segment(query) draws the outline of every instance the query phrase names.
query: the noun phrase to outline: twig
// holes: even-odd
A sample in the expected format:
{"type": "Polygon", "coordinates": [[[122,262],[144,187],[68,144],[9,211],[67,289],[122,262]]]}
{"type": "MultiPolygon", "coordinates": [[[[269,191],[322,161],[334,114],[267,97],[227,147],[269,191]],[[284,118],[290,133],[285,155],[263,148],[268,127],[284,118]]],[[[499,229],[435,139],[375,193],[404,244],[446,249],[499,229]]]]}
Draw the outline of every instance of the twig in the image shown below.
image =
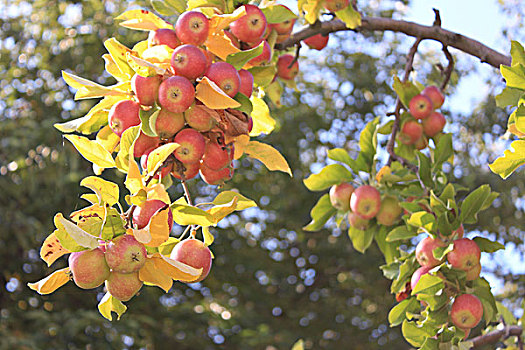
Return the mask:
{"type": "Polygon", "coordinates": [[[433,23],[433,26],[441,27],[441,19],[439,10],[435,8],[432,9],[435,15],[435,19],[433,23]]]}
{"type": "Polygon", "coordinates": [[[442,50],[444,54],[448,61],[448,65],[446,69],[443,74],[444,74],[444,78],[440,88],[443,92],[451,77],[452,71],[453,73],[455,63],[453,57],[449,51],[447,46],[443,45],[443,46],[442,50]]]}
{"type": "Polygon", "coordinates": [[[181,182],[184,192],[186,199],[189,205],[193,206],[191,197],[188,189],[187,184],[185,180],[181,180],[181,182]]]}
{"type": "Polygon", "coordinates": [[[510,337],[514,336],[518,337],[518,345],[522,344],[520,350],[524,349],[523,348],[523,342],[522,338],[523,330],[520,326],[512,325],[507,325],[502,329],[496,330],[474,338],[473,338],[468,341],[472,341],[473,345],[470,349],[474,349],[484,345],[491,344],[495,343],[499,341],[508,339],[510,337]]]}
{"type": "Polygon", "coordinates": [[[301,47],[302,47],[301,43],[299,42],[296,46],[296,50],[294,59],[290,64],[288,67],[289,69],[298,61],[301,47]]]}

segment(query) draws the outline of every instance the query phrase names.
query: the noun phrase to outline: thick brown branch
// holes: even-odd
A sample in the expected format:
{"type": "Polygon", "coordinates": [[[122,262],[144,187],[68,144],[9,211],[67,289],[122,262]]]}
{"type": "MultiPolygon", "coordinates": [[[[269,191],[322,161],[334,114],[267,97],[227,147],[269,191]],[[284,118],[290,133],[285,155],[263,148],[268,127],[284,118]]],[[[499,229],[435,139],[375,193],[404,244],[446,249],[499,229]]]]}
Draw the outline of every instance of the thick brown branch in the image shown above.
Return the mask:
{"type": "Polygon", "coordinates": [[[520,326],[515,326],[509,325],[511,326],[505,326],[505,328],[493,331],[468,340],[473,342],[471,349],[473,349],[489,344],[493,344],[499,341],[504,340],[510,337],[515,336],[521,338],[523,330],[520,326]]]}
{"type": "MultiPolygon", "coordinates": [[[[498,69],[501,64],[510,65],[511,58],[496,51],[478,41],[457,33],[442,28],[438,26],[427,26],[412,22],[387,18],[373,17],[363,17],[361,26],[352,30],[357,32],[374,31],[390,31],[402,33],[417,38],[435,40],[440,42],[445,46],[452,47],[478,58],[482,61],[498,69]]],[[[322,22],[296,33],[284,42],[275,46],[278,49],[286,49],[295,45],[305,39],[320,33],[326,35],[333,32],[348,30],[344,22],[336,19],[330,21],[322,22]]]]}

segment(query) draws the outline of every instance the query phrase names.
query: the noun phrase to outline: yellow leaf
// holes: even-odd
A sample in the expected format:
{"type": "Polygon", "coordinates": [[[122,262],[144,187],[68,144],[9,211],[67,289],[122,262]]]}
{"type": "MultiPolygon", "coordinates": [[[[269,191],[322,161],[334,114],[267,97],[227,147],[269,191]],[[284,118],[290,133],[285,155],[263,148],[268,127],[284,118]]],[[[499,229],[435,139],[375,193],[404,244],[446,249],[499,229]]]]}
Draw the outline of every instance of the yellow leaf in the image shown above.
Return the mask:
{"type": "Polygon", "coordinates": [[[140,56],[142,56],[142,54],[145,50],[149,48],[148,39],[137,42],[133,47],[132,50],[138,54],[140,56]]]}
{"type": "MultiPolygon", "coordinates": [[[[234,143],[234,159],[239,159],[244,153],[244,149],[246,145],[250,142],[250,137],[247,135],[240,135],[235,137],[231,140],[227,140],[226,144],[227,143],[231,142],[230,141],[234,143]]],[[[225,138],[227,138],[227,135],[225,135],[225,138]]]]}
{"type": "Polygon", "coordinates": [[[65,268],[61,269],[54,272],[50,275],[43,279],[37,282],[33,283],[28,283],[28,287],[42,295],[49,294],[53,292],[59,288],[67,283],[70,279],[70,271],[69,266],[65,268]]]}
{"type": "Polygon", "coordinates": [[[225,93],[213,82],[206,77],[203,77],[201,81],[197,84],[195,97],[203,103],[207,107],[213,109],[223,109],[240,107],[242,105],[240,103],[230,97],[225,93]]]}
{"type": "Polygon", "coordinates": [[[146,10],[129,10],[125,12],[114,19],[125,21],[120,23],[121,26],[128,28],[137,30],[150,31],[162,28],[166,28],[173,29],[173,25],[157,16],[153,13],[146,10]]]}
{"type": "Polygon", "coordinates": [[[180,241],[180,239],[173,237],[169,237],[167,241],[162,244],[158,247],[158,250],[161,255],[164,255],[169,256],[171,253],[175,245],[179,243],[180,241]]]}
{"type": "Polygon", "coordinates": [[[75,224],[68,220],[64,218],[62,214],[60,212],[54,216],[54,223],[58,230],[61,230],[65,232],[79,245],[85,248],[93,249],[97,248],[99,244],[98,239],[82,229],[75,224]]]}
{"type": "Polygon", "coordinates": [[[202,227],[202,231],[204,239],[204,243],[206,246],[210,246],[214,241],[214,237],[211,233],[209,229],[209,227],[202,227]]]}
{"type": "Polygon", "coordinates": [[[302,6],[302,10],[304,10],[305,14],[305,19],[309,24],[313,24],[318,20],[320,13],[321,9],[322,11],[324,1],[322,0],[307,0],[305,4],[302,6]]]}
{"type": "Polygon", "coordinates": [[[75,96],[75,100],[108,96],[130,96],[129,91],[132,89],[129,81],[116,84],[112,86],[103,86],[88,80],[66,72],[62,71],[63,78],[67,84],[73,88],[77,89],[75,96]]]}
{"type": "Polygon", "coordinates": [[[291,170],[285,158],[274,148],[270,145],[255,141],[251,141],[245,148],[245,153],[251,157],[260,161],[271,171],[281,171],[287,173],[292,176],[291,170]]]}
{"type": "Polygon", "coordinates": [[[147,191],[147,197],[149,200],[152,199],[158,199],[167,204],[171,203],[171,201],[169,195],[166,191],[164,185],[160,184],[156,183],[158,184],[153,184],[148,186],[147,191]]]}
{"type": "Polygon", "coordinates": [[[144,77],[152,76],[156,74],[160,75],[164,75],[166,72],[166,68],[162,68],[146,60],[137,57],[128,53],[126,55],[126,59],[131,68],[138,74],[144,77]]]}
{"type": "Polygon", "coordinates": [[[253,127],[250,136],[257,136],[261,134],[270,134],[274,130],[276,122],[270,115],[269,109],[265,102],[261,99],[253,96],[249,99],[252,103],[253,109],[251,115],[253,122],[253,127]]]}
{"type": "Polygon", "coordinates": [[[165,45],[156,45],[145,50],[142,54],[142,59],[143,59],[157,65],[161,68],[169,69],[171,66],[171,59],[174,49],[171,48],[165,45]]]}
{"type": "Polygon", "coordinates": [[[57,237],[55,231],[46,238],[42,244],[40,252],[40,256],[42,260],[46,262],[48,266],[49,266],[59,258],[65,254],[70,253],[70,251],[64,248],[61,244],[57,237]]]}
{"type": "Polygon", "coordinates": [[[216,224],[225,217],[231,213],[234,212],[237,205],[238,198],[237,197],[233,197],[231,201],[227,203],[216,205],[206,211],[211,214],[213,218],[215,224],[216,224]]]}
{"type": "Polygon", "coordinates": [[[156,267],[154,260],[148,257],[143,267],[139,271],[139,279],[145,283],[145,284],[158,286],[162,289],[167,293],[173,285],[173,279],[164,273],[163,271],[156,267]]]}
{"type": "Polygon", "coordinates": [[[95,141],[89,140],[88,138],[75,135],[65,135],[64,137],[70,141],[84,158],[100,167],[105,168],[111,168],[116,166],[115,162],[112,157],[111,154],[98,143],[95,141]]]}
{"type": "Polygon", "coordinates": [[[207,50],[220,58],[225,61],[230,54],[234,54],[240,52],[241,50],[235,46],[233,44],[229,38],[223,33],[219,33],[221,34],[210,35],[205,43],[207,50]]]}
{"type": "Polygon", "coordinates": [[[112,312],[117,313],[117,320],[119,320],[122,315],[126,312],[127,308],[121,301],[115,298],[108,292],[104,296],[100,301],[98,305],[98,309],[101,315],[110,321],[112,321],[112,312]]]}
{"type": "MultiPolygon", "coordinates": [[[[97,204],[98,206],[98,199],[96,195],[95,194],[87,193],[89,194],[84,194],[80,196],[80,198],[85,200],[91,203],[92,204],[97,204]]],[[[74,221],[76,221],[75,219],[74,221]]]]}
{"type": "Polygon", "coordinates": [[[241,6],[236,9],[233,13],[229,14],[216,15],[212,16],[209,20],[209,35],[217,34],[222,32],[222,30],[227,28],[230,24],[246,14],[245,6],[241,6]]]}
{"type": "Polygon", "coordinates": [[[184,203],[177,201],[171,205],[174,221],[178,224],[182,226],[191,225],[210,226],[215,224],[215,220],[211,214],[197,207],[189,205],[184,202],[184,203]]]}
{"type": "Polygon", "coordinates": [[[141,189],[145,189],[144,182],[137,163],[134,159],[130,153],[129,158],[129,167],[125,182],[124,183],[126,187],[132,195],[138,193],[141,189]]]}
{"type": "Polygon", "coordinates": [[[119,144],[120,140],[120,137],[114,133],[108,125],[104,127],[97,133],[96,140],[104,149],[110,153],[113,153],[116,149],[119,144]]]}
{"type": "Polygon", "coordinates": [[[103,204],[101,203],[104,202],[111,206],[115,205],[119,199],[119,188],[117,184],[111,182],[95,176],[90,176],[83,179],[80,183],[80,185],[88,188],[94,191],[99,199],[99,204],[103,204]]]}
{"type": "Polygon", "coordinates": [[[134,149],[134,144],[135,140],[138,136],[140,131],[140,125],[126,129],[121,136],[120,143],[120,149],[115,160],[117,168],[120,170],[127,173],[129,166],[129,154],[133,155],[134,149]]]}
{"type": "Polygon", "coordinates": [[[142,229],[133,229],[133,234],[136,239],[140,242],[150,247],[157,247],[161,244],[167,241],[169,237],[170,229],[168,225],[168,213],[169,207],[166,209],[164,209],[157,212],[152,216],[147,226],[142,229]]]}
{"type": "Polygon", "coordinates": [[[134,52],[114,38],[108,38],[104,43],[104,45],[113,59],[117,67],[125,78],[124,81],[128,81],[132,78],[135,73],[128,63],[126,59],[126,54],[134,54],[134,52]]]}
{"type": "Polygon", "coordinates": [[[232,201],[235,197],[237,200],[236,210],[238,211],[253,207],[257,207],[257,204],[252,200],[244,196],[237,192],[233,191],[221,191],[216,197],[213,201],[213,204],[220,205],[228,203],[232,201]]]}
{"type": "Polygon", "coordinates": [[[264,91],[265,91],[266,95],[278,108],[281,107],[281,96],[283,92],[283,88],[279,81],[275,81],[270,84],[270,85],[266,87],[264,91]]]}
{"type": "Polygon", "coordinates": [[[167,143],[155,149],[148,155],[147,164],[148,175],[153,175],[170,155],[179,147],[179,144],[171,142],[172,143],[167,143]]]}
{"type": "Polygon", "coordinates": [[[129,80],[129,77],[121,71],[111,55],[109,54],[104,54],[102,57],[105,63],[105,70],[116,79],[120,82],[129,80]]]}
{"type": "Polygon", "coordinates": [[[154,261],[156,267],[162,271],[172,279],[184,282],[191,282],[195,280],[200,276],[202,272],[202,268],[196,269],[190,266],[183,263],[166,257],[156,252],[152,257],[154,261]]]}

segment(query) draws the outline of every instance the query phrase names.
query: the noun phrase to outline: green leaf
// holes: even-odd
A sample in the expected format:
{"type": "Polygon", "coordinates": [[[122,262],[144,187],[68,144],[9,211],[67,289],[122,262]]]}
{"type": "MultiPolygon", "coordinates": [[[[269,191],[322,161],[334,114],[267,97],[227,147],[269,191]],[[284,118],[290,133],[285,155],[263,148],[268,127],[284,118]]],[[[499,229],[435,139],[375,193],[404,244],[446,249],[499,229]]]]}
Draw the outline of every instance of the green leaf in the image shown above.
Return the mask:
{"type": "Polygon", "coordinates": [[[431,166],[430,159],[427,157],[422,153],[418,151],[416,153],[418,161],[418,170],[419,176],[421,180],[425,185],[426,186],[430,188],[434,187],[433,184],[431,170],[431,166]]]}
{"type": "Polygon", "coordinates": [[[408,110],[409,103],[412,98],[420,93],[422,91],[415,85],[411,81],[403,82],[396,76],[394,78],[393,88],[399,97],[400,101],[405,107],[408,110]]]}
{"type": "Polygon", "coordinates": [[[127,231],[124,226],[124,222],[121,217],[118,211],[114,208],[106,208],[106,212],[105,221],[103,225],[102,230],[100,234],[100,238],[105,240],[109,240],[119,235],[123,234],[127,231]]]}
{"type": "Polygon", "coordinates": [[[349,228],[348,234],[352,242],[354,249],[362,253],[364,253],[372,243],[377,227],[373,226],[366,230],[360,230],[353,227],[349,228]]]}
{"type": "Polygon", "coordinates": [[[523,46],[517,41],[511,41],[511,49],[510,51],[512,59],[512,66],[516,65],[517,64],[521,64],[525,66],[525,51],[523,46]]]}
{"type": "Polygon", "coordinates": [[[158,252],[163,255],[166,256],[170,256],[171,253],[176,244],[180,243],[180,239],[173,237],[169,237],[167,241],[161,244],[158,248],[158,252]]]}
{"type": "Polygon", "coordinates": [[[248,97],[242,93],[241,94],[240,92],[235,95],[234,100],[235,100],[241,104],[241,106],[236,108],[235,109],[239,110],[249,115],[251,115],[252,111],[253,111],[253,107],[252,103],[248,97]]]}
{"type": "Polygon", "coordinates": [[[482,252],[492,253],[502,249],[506,249],[504,245],[498,242],[492,241],[486,238],[478,236],[478,237],[473,238],[473,240],[479,247],[482,252]]]}
{"type": "Polygon", "coordinates": [[[273,80],[276,74],[276,69],[274,65],[270,65],[272,66],[253,67],[248,70],[253,76],[255,85],[262,87],[268,86],[273,80]]]}
{"type": "Polygon", "coordinates": [[[440,198],[440,200],[446,203],[448,203],[449,200],[454,200],[456,193],[456,192],[453,185],[449,183],[443,190],[439,198],[440,198]]]}
{"type": "Polygon", "coordinates": [[[394,123],[394,120],[391,120],[386,123],[382,125],[378,128],[378,133],[381,134],[385,135],[389,135],[393,132],[392,131],[394,123]]]}
{"type": "Polygon", "coordinates": [[[306,187],[311,191],[321,191],[326,189],[334,185],[339,184],[345,182],[349,182],[353,180],[353,175],[347,168],[340,164],[331,164],[322,169],[320,173],[310,175],[308,178],[303,180],[306,187]]]}
{"type": "Polygon", "coordinates": [[[164,1],[167,5],[172,7],[175,11],[179,13],[183,13],[186,10],[187,2],[186,0],[164,0],[164,1]]]}
{"type": "Polygon", "coordinates": [[[252,59],[262,54],[264,45],[264,40],[258,46],[248,50],[244,50],[236,53],[231,54],[226,57],[226,62],[234,66],[238,70],[242,69],[242,67],[252,59]]]}
{"type": "Polygon", "coordinates": [[[440,168],[443,163],[453,156],[452,134],[442,134],[438,141],[435,149],[433,153],[434,157],[434,162],[433,169],[435,170],[440,168]]]}
{"type": "Polygon", "coordinates": [[[111,154],[98,143],[89,139],[85,137],[74,135],[65,135],[64,137],[69,140],[84,158],[96,165],[102,168],[111,168],[116,166],[115,162],[112,157],[111,154]]]}
{"type": "Polygon", "coordinates": [[[297,17],[290,9],[281,5],[271,5],[260,9],[264,14],[268,23],[281,23],[287,20],[297,19],[297,17]]]}
{"type": "Polygon", "coordinates": [[[399,276],[401,263],[399,261],[395,260],[384,265],[380,266],[380,268],[382,271],[384,276],[388,279],[393,280],[397,278],[399,276]]]}
{"type": "Polygon", "coordinates": [[[379,124],[379,118],[375,118],[374,120],[368,123],[361,133],[359,139],[360,151],[357,162],[361,162],[359,158],[363,158],[363,160],[366,165],[365,171],[370,172],[373,164],[377,149],[377,128],[379,124]]]}
{"type": "Polygon", "coordinates": [[[352,5],[349,5],[344,9],[340,11],[335,12],[336,17],[338,18],[345,23],[347,28],[352,29],[356,28],[361,25],[361,15],[354,9],[352,5]]]}
{"type": "Polygon", "coordinates": [[[222,205],[226,204],[230,202],[235,198],[237,198],[236,210],[242,210],[253,207],[257,207],[257,204],[252,200],[244,196],[237,192],[231,191],[224,191],[219,193],[213,201],[213,204],[218,205],[222,205]]]}
{"type": "Polygon", "coordinates": [[[502,316],[504,320],[507,325],[513,325],[517,324],[517,321],[512,312],[505,307],[501,302],[497,301],[496,302],[496,303],[498,314],[502,316]]]}
{"type": "Polygon", "coordinates": [[[447,254],[453,250],[453,243],[451,243],[446,246],[440,247],[436,247],[432,252],[433,255],[436,260],[442,261],[447,254]]]}
{"type": "Polygon", "coordinates": [[[420,347],[424,343],[426,339],[435,335],[426,328],[428,327],[422,326],[418,327],[414,322],[410,322],[406,319],[402,324],[402,333],[404,337],[412,346],[416,347],[420,347]]]}
{"type": "Polygon", "coordinates": [[[504,179],[510,176],[516,169],[525,164],[525,140],[517,140],[511,143],[510,147],[514,149],[514,153],[509,149],[504,152],[504,156],[497,158],[493,163],[489,165],[490,169],[495,173],[499,175],[504,179]]]}
{"type": "Polygon", "coordinates": [[[379,225],[379,231],[375,234],[374,238],[380,250],[384,256],[386,264],[391,264],[398,256],[399,258],[399,253],[397,249],[401,243],[397,242],[393,243],[386,240],[388,229],[385,225],[379,225]]]}
{"type": "Polygon", "coordinates": [[[442,307],[447,304],[450,300],[448,296],[444,293],[438,295],[434,295],[419,293],[417,296],[417,300],[422,301],[428,305],[431,311],[432,310],[436,310],[442,307]]]}
{"type": "Polygon", "coordinates": [[[112,312],[117,313],[117,320],[119,320],[122,315],[126,312],[127,308],[121,301],[115,298],[107,291],[104,297],[100,301],[98,305],[98,309],[101,315],[110,321],[114,318],[112,316],[112,312]]]}
{"type": "Polygon", "coordinates": [[[496,101],[496,105],[501,108],[503,108],[509,106],[517,106],[521,97],[524,95],[524,91],[520,89],[505,87],[502,92],[495,97],[496,101]]]}
{"type": "Polygon", "coordinates": [[[386,238],[387,243],[388,242],[392,242],[396,241],[409,239],[414,237],[417,236],[417,230],[415,230],[411,229],[404,225],[395,228],[389,232],[386,238]]]}
{"type": "Polygon", "coordinates": [[[497,308],[495,300],[493,295],[491,291],[490,285],[485,278],[479,278],[473,281],[473,286],[474,290],[472,294],[478,297],[482,303],[484,312],[483,314],[486,324],[495,320],[497,313],[497,308]]]}
{"type": "Polygon", "coordinates": [[[347,151],[341,148],[332,149],[328,150],[327,154],[328,158],[332,159],[332,160],[341,162],[347,165],[356,173],[360,171],[367,171],[367,166],[363,157],[359,158],[356,160],[352,159],[347,151]]]}
{"type": "Polygon", "coordinates": [[[80,183],[80,185],[89,188],[95,192],[99,200],[99,204],[106,203],[111,206],[115,205],[119,200],[119,188],[117,184],[111,182],[95,176],[90,176],[83,179],[80,183]]]}
{"type": "Polygon", "coordinates": [[[419,311],[420,305],[416,298],[409,298],[402,301],[391,309],[388,315],[388,320],[391,328],[397,326],[407,319],[407,312],[413,313],[419,311]]]}
{"type": "Polygon", "coordinates": [[[490,197],[490,189],[489,185],[483,185],[478,188],[469,194],[464,200],[461,205],[460,221],[464,223],[472,224],[477,222],[477,213],[480,211],[484,204],[486,199],[490,197]]]}
{"type": "Polygon", "coordinates": [[[399,270],[399,274],[392,284],[391,287],[391,293],[395,294],[396,293],[400,292],[405,289],[406,283],[409,282],[412,275],[419,266],[416,267],[414,260],[416,259],[407,259],[400,265],[399,270]]]}
{"type": "Polygon", "coordinates": [[[507,86],[513,88],[522,89],[520,90],[525,90],[525,66],[521,64],[517,64],[510,67],[502,65],[500,68],[502,76],[505,78],[507,86]]]}
{"type": "Polygon", "coordinates": [[[328,220],[328,219],[334,215],[337,211],[331,204],[329,197],[329,194],[324,194],[318,201],[309,213],[312,219],[310,223],[306,226],[302,228],[305,229],[303,230],[312,232],[320,230],[328,220]]]}
{"type": "Polygon", "coordinates": [[[156,12],[164,16],[172,16],[176,14],[178,14],[181,12],[177,12],[174,8],[170,6],[163,0],[150,0],[151,5],[155,11],[156,12]]]}
{"type": "Polygon", "coordinates": [[[420,279],[413,290],[412,290],[411,294],[414,295],[421,293],[421,294],[434,295],[436,294],[444,288],[444,284],[443,279],[437,276],[429,274],[424,274],[420,279]]]}
{"type": "Polygon", "coordinates": [[[62,242],[62,238],[68,238],[63,234],[65,233],[75,241],[78,245],[89,249],[93,249],[97,248],[99,244],[98,239],[80,228],[72,222],[64,218],[62,214],[59,213],[54,216],[54,223],[58,230],[57,234],[57,238],[62,242]]]}
{"type": "Polygon", "coordinates": [[[421,212],[416,212],[411,215],[407,222],[407,224],[414,226],[418,228],[422,228],[426,230],[426,231],[430,233],[434,233],[436,229],[437,224],[436,219],[433,215],[429,213],[424,211],[419,211],[421,212]]]}

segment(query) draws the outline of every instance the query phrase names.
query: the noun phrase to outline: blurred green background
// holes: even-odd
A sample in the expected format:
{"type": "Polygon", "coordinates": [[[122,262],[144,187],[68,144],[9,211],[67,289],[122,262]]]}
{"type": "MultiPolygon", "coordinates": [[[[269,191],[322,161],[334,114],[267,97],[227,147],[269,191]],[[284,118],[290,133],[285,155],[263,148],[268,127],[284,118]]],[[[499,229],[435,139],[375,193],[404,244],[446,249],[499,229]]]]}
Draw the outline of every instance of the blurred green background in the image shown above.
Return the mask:
{"type": "MultiPolygon", "coordinates": [[[[283,108],[271,111],[279,126],[272,135],[262,138],[285,154],[294,172],[293,179],[281,173],[270,173],[258,162],[245,159],[238,163],[235,177],[225,188],[235,188],[258,203],[260,207],[227,217],[214,232],[216,240],[212,248],[215,258],[211,274],[202,284],[186,285],[177,282],[167,295],[156,287],[143,288],[141,294],[128,303],[129,309],[120,321],[109,322],[99,315],[96,306],[103,293],[102,288],[84,292],[71,283],[46,297],[27,289],[26,285],[67,264],[63,257],[50,269],[39,258],[39,245],[53,229],[52,218],[56,212],[69,213],[86,205],[78,196],[86,190],[78,185],[80,179],[92,173],[90,166],[53,127],[53,123],[83,116],[95,101],[73,101],[73,92],[62,81],[60,71],[65,70],[109,86],[113,79],[103,72],[103,40],[113,36],[128,46],[148,35],[118,27],[112,18],[132,6],[149,6],[146,2],[118,1],[2,1],[0,8],[0,349],[288,349],[301,337],[307,349],[408,349],[397,328],[389,329],[386,317],[395,300],[389,293],[389,284],[378,268],[384,261],[375,247],[364,255],[354,251],[346,234],[333,225],[315,234],[300,229],[309,221],[309,212],[320,194],[307,192],[301,179],[326,164],[326,149],[337,147],[356,150],[359,130],[372,118],[392,110],[395,101],[390,87],[392,74],[400,74],[411,39],[389,33],[357,34],[348,32],[332,35],[330,46],[321,53],[304,50],[297,91],[287,90],[283,98],[283,108]]],[[[520,306],[525,292],[525,275],[523,259],[525,188],[523,168],[504,182],[485,165],[503,151],[506,142],[498,140],[506,128],[507,112],[496,107],[493,97],[503,86],[498,72],[458,53],[457,71],[447,92],[452,95],[459,86],[477,99],[475,105],[465,97],[444,106],[458,154],[448,172],[449,177],[472,189],[485,182],[502,195],[469,231],[493,237],[507,244],[509,253],[498,254],[495,260],[485,259],[483,274],[494,282],[496,294],[519,317],[523,311],[520,306]],[[474,75],[486,85],[462,84],[474,75]]],[[[525,6],[518,1],[491,1],[500,10],[497,14],[506,49],[509,37],[523,41],[521,20],[525,6]]],[[[427,46],[416,59],[417,78],[424,83],[440,79],[436,64],[443,61],[438,46],[427,46]]],[[[399,17],[412,5],[406,1],[359,1],[360,8],[369,15],[399,17]]],[[[191,191],[203,202],[217,190],[192,180],[191,191]]],[[[122,182],[123,175],[109,169],[104,177],[122,182]]],[[[181,193],[177,186],[171,191],[181,193]]]]}

